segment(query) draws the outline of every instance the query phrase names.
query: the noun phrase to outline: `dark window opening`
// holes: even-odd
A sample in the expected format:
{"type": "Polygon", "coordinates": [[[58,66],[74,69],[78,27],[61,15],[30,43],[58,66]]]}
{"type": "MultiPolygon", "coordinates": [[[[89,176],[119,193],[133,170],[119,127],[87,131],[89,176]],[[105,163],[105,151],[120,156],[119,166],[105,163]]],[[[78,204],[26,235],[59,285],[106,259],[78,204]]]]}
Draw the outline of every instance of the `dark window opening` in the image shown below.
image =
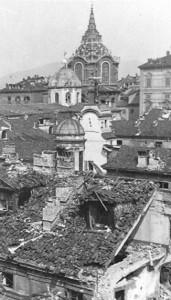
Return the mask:
{"type": "Polygon", "coordinates": [[[2,275],[3,284],[11,288],[13,288],[14,283],[13,280],[13,274],[5,272],[3,272],[2,275]]]}
{"type": "Polygon", "coordinates": [[[49,134],[53,134],[53,127],[51,125],[49,128],[49,134]]]}
{"type": "Polygon", "coordinates": [[[138,150],[138,156],[145,157],[147,157],[149,153],[148,150],[138,150]]]}
{"type": "Polygon", "coordinates": [[[57,93],[55,93],[55,103],[59,104],[59,94],[57,93]]]}
{"type": "Polygon", "coordinates": [[[79,154],[79,171],[83,171],[83,151],[80,151],[79,154]]]}
{"type": "Polygon", "coordinates": [[[58,147],[57,150],[58,156],[63,157],[73,157],[73,152],[72,151],[68,151],[64,149],[66,148],[62,148],[58,147]]]}
{"type": "Polygon", "coordinates": [[[66,103],[70,104],[71,102],[71,94],[72,93],[68,92],[66,94],[66,103]]]}
{"type": "Polygon", "coordinates": [[[112,97],[111,102],[113,105],[115,102],[115,97],[112,97]]]}
{"type": "Polygon", "coordinates": [[[43,119],[39,119],[39,124],[43,125],[44,121],[43,119]]]}
{"type": "Polygon", "coordinates": [[[122,140],[117,140],[117,145],[120,146],[122,145],[122,140]]]}
{"type": "Polygon", "coordinates": [[[115,299],[118,300],[125,300],[125,291],[123,290],[119,290],[121,291],[116,291],[115,294],[115,299]]]}
{"type": "Polygon", "coordinates": [[[157,147],[162,147],[162,142],[156,142],[155,145],[157,147]]]}
{"type": "Polygon", "coordinates": [[[83,300],[83,294],[79,292],[73,290],[69,290],[69,288],[66,292],[66,298],[69,300],[83,300]]]}
{"type": "Polygon", "coordinates": [[[131,108],[130,113],[134,113],[134,109],[132,109],[131,108]]]}
{"type": "Polygon", "coordinates": [[[16,96],[15,98],[15,102],[18,103],[20,103],[21,99],[20,100],[20,96],[16,96]]]}
{"type": "Polygon", "coordinates": [[[168,182],[159,182],[159,188],[164,189],[168,189],[169,185],[168,186],[168,182]]]}
{"type": "Polygon", "coordinates": [[[88,164],[89,168],[88,167],[89,171],[93,171],[93,165],[89,160],[88,164]]]}
{"type": "Polygon", "coordinates": [[[100,197],[100,196],[98,197],[101,199],[101,203],[99,199],[97,199],[97,202],[96,202],[89,204],[89,218],[88,227],[92,229],[92,228],[97,229],[106,229],[106,227],[108,227],[112,229],[114,229],[114,214],[113,207],[105,202],[104,203],[100,197]]]}
{"type": "Polygon", "coordinates": [[[79,92],[77,92],[77,104],[79,101],[79,92]]]}
{"type": "Polygon", "coordinates": [[[101,104],[106,104],[106,100],[102,99],[100,100],[101,104]]]}
{"type": "Polygon", "coordinates": [[[126,254],[123,253],[122,255],[122,253],[118,255],[114,258],[114,263],[117,264],[115,263],[121,262],[127,257],[126,254]]]}
{"type": "Polygon", "coordinates": [[[27,103],[30,101],[30,97],[29,96],[25,96],[24,98],[24,102],[27,103]]]}
{"type": "Polygon", "coordinates": [[[9,96],[7,97],[8,103],[9,104],[11,104],[11,96],[9,96]]]}
{"type": "Polygon", "coordinates": [[[20,192],[19,196],[18,207],[23,206],[24,206],[24,204],[28,202],[31,196],[31,193],[30,189],[27,188],[23,188],[20,192]]]}
{"type": "Polygon", "coordinates": [[[6,139],[7,138],[7,134],[6,130],[3,130],[2,133],[2,139],[6,139]]]}
{"type": "Polygon", "coordinates": [[[166,285],[171,284],[171,270],[168,265],[168,268],[166,264],[165,267],[164,265],[161,269],[160,276],[160,283],[163,283],[161,284],[166,285]]]}

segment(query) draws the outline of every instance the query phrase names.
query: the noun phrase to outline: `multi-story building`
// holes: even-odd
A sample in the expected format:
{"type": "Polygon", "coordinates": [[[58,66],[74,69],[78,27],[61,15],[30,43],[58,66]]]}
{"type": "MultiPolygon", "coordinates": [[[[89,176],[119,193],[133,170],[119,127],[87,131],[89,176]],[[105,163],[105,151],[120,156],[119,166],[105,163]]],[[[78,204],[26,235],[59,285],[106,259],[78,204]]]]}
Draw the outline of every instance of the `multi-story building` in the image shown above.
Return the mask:
{"type": "Polygon", "coordinates": [[[24,103],[26,104],[30,102],[33,103],[47,103],[48,101],[48,79],[42,76],[35,75],[34,77],[28,77],[27,79],[23,78],[23,80],[17,83],[13,84],[6,84],[6,87],[0,90],[0,99],[1,103],[16,104],[14,103],[20,104],[24,103]]]}
{"type": "Polygon", "coordinates": [[[102,134],[103,137],[109,145],[114,146],[114,147],[123,145],[128,146],[139,147],[158,148],[162,148],[171,149],[171,128],[170,111],[154,108],[147,112],[146,112],[139,118],[135,121],[131,120],[128,121],[124,120],[113,121],[111,125],[111,132],[106,132],[102,134]]]}
{"type": "Polygon", "coordinates": [[[171,55],[169,51],[167,51],[166,56],[160,58],[154,59],[148,59],[148,62],[140,66],[139,65],[140,71],[140,114],[147,110],[151,107],[164,108],[170,108],[171,100],[171,55]]]}

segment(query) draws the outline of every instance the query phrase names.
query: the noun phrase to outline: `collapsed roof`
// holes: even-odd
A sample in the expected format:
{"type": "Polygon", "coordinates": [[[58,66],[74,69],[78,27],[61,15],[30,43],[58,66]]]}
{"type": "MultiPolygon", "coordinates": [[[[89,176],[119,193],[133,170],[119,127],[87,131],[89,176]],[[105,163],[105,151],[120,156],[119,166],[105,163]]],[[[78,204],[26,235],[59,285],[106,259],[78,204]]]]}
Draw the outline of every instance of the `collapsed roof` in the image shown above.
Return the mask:
{"type": "MultiPolygon", "coordinates": [[[[36,194],[32,193],[30,204],[16,214],[0,220],[0,239],[1,243],[0,252],[0,258],[8,259],[9,258],[16,262],[23,262],[29,265],[39,266],[57,274],[77,278],[81,277],[82,279],[90,275],[96,274],[95,270],[103,271],[112,261],[119,246],[128,235],[135,222],[149,201],[154,189],[154,185],[146,181],[137,181],[131,182],[121,181],[117,181],[110,179],[88,179],[84,181],[84,188],[80,194],[74,193],[72,201],[68,203],[61,212],[59,221],[52,229],[50,233],[43,232],[41,223],[42,215],[42,209],[45,204],[46,199],[45,195],[50,195],[52,191],[52,186],[60,185],[59,181],[51,178],[46,187],[40,190],[36,194]],[[83,205],[88,202],[98,201],[101,206],[102,204],[99,198],[102,198],[105,206],[108,201],[114,208],[115,226],[113,231],[108,227],[102,230],[97,227],[91,229],[87,227],[85,206],[83,205]],[[9,251],[9,247],[13,244],[20,244],[22,240],[23,244],[12,254],[9,251]]],[[[60,179],[65,183],[65,179],[60,179]]]]}

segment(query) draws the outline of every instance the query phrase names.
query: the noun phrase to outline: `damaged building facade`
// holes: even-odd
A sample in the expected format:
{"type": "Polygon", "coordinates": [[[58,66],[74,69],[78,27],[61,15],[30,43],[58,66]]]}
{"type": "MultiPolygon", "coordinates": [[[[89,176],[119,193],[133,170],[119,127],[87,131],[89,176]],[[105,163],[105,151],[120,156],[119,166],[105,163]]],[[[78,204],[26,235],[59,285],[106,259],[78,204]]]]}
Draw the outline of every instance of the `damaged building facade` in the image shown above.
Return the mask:
{"type": "Polygon", "coordinates": [[[85,137],[85,133],[83,128],[79,122],[71,118],[63,121],[58,124],[55,131],[55,139],[57,154],[57,171],[60,173],[69,174],[75,172],[83,171],[84,169],[84,161],[85,137]]]}
{"type": "Polygon", "coordinates": [[[1,279],[0,292],[4,299],[45,299],[51,296],[67,299],[115,299],[119,300],[138,299],[159,299],[161,293],[166,293],[167,287],[167,281],[165,276],[162,267],[167,268],[170,261],[169,245],[170,241],[170,198],[168,193],[158,191],[153,183],[142,180],[128,181],[105,178],[95,178],[90,174],[83,177],[69,177],[65,178],[51,177],[44,187],[35,189],[28,203],[15,214],[1,218],[0,237],[1,241],[0,252],[0,265],[1,279]],[[54,221],[49,219],[48,214],[53,209],[54,221]],[[46,226],[42,225],[46,219],[46,226]]]}

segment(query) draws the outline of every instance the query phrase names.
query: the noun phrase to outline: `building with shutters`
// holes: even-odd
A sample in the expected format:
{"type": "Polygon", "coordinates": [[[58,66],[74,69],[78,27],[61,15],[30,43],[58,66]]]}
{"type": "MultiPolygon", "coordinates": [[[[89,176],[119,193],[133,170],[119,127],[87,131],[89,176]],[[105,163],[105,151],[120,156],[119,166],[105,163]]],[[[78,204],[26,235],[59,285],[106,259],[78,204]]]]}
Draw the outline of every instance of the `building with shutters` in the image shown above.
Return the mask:
{"type": "Polygon", "coordinates": [[[149,59],[146,63],[139,66],[140,72],[140,114],[145,112],[152,108],[160,108],[171,109],[171,55],[169,51],[167,51],[165,56],[160,58],[154,59],[149,59]]]}

